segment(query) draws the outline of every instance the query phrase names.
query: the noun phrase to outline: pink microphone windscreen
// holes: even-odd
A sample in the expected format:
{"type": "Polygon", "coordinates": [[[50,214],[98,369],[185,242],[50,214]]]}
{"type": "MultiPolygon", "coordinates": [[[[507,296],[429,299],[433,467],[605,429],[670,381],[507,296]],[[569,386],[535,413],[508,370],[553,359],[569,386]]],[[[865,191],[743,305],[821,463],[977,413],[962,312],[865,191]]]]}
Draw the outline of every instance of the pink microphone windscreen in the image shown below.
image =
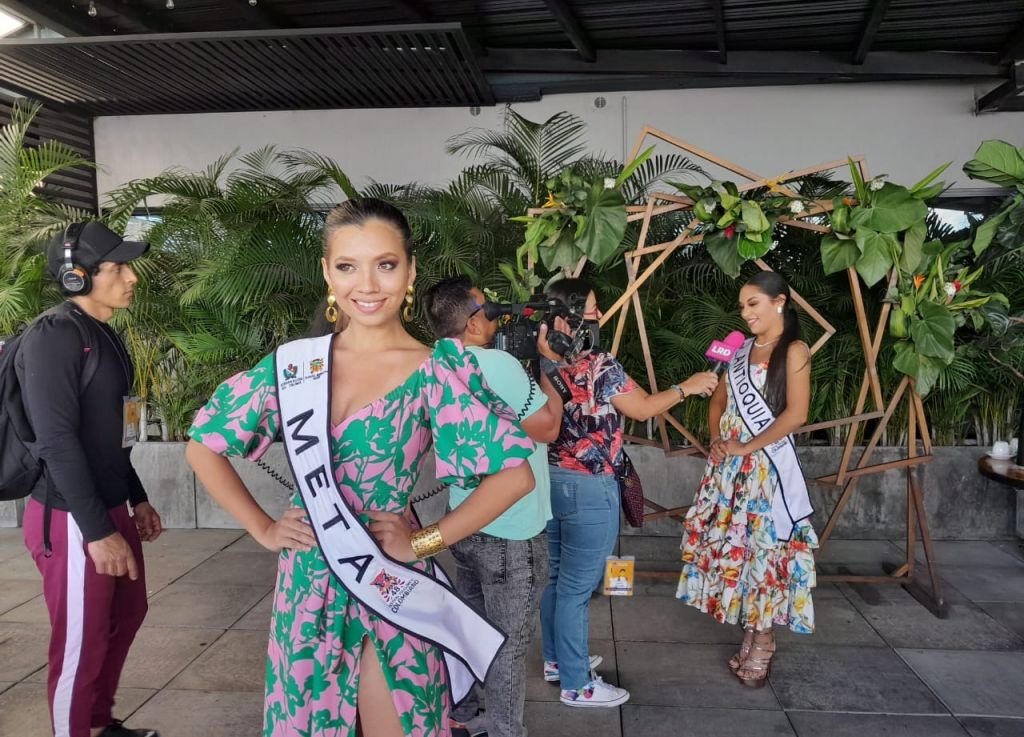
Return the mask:
{"type": "Polygon", "coordinates": [[[739,349],[745,341],[745,337],[740,331],[733,331],[725,337],[723,342],[731,346],[735,350],[739,349]]]}
{"type": "Polygon", "coordinates": [[[727,342],[715,340],[710,346],[705,353],[705,357],[710,361],[715,362],[726,363],[730,362],[737,349],[727,342]]]}

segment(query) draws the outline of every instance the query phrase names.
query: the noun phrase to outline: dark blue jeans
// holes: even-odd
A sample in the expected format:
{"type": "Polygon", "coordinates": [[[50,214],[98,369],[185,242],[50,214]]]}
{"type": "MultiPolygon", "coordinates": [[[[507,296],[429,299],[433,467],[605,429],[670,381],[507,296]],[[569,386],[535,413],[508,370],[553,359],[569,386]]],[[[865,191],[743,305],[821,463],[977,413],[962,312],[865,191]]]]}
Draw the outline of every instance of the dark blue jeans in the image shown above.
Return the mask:
{"type": "Polygon", "coordinates": [[[544,658],[559,664],[562,689],[578,690],[589,682],[589,599],[604,572],[606,557],[613,552],[619,529],[620,499],[617,479],[612,475],[595,475],[551,466],[552,519],[548,524],[549,562],[549,580],[541,601],[541,612],[544,658]]]}

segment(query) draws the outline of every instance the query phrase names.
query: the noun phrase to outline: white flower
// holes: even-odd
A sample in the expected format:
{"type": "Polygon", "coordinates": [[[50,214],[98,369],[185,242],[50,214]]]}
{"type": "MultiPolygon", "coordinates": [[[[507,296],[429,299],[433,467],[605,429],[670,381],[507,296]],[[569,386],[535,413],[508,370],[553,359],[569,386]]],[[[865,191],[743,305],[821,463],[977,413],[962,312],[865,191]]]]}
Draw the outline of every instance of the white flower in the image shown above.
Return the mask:
{"type": "Polygon", "coordinates": [[[871,191],[879,191],[884,185],[887,181],[887,175],[879,175],[869,181],[868,186],[871,191]]]}
{"type": "Polygon", "coordinates": [[[949,298],[953,298],[957,293],[957,289],[954,283],[950,282],[946,282],[944,286],[944,292],[949,298]]]}
{"type": "Polygon", "coordinates": [[[604,178],[604,189],[614,189],[616,185],[616,180],[613,178],[604,178]]]}
{"type": "Polygon", "coordinates": [[[806,210],[805,204],[800,200],[793,200],[789,205],[789,209],[792,214],[799,214],[806,210]]]}

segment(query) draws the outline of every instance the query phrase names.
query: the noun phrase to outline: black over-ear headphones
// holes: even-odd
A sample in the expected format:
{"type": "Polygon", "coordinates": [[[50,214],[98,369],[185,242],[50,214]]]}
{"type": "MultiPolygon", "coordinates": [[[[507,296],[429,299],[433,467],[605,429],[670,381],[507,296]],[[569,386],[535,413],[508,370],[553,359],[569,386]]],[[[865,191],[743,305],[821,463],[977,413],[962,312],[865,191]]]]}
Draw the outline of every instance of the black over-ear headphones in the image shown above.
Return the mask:
{"type": "Polygon", "coordinates": [[[84,227],[84,223],[73,223],[67,226],[63,238],[63,246],[64,258],[58,274],[58,284],[65,293],[72,296],[83,296],[89,293],[92,287],[91,278],[88,270],[75,263],[73,251],[78,247],[78,242],[84,227]]]}

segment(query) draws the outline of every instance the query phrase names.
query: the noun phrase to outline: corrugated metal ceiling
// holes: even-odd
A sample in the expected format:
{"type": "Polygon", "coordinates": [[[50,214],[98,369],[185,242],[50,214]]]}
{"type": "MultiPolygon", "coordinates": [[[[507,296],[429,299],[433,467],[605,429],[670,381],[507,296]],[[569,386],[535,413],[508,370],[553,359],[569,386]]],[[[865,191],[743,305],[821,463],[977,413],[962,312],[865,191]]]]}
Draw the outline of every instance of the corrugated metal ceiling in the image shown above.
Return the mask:
{"type": "Polygon", "coordinates": [[[1024,0],[257,0],[255,7],[242,0],[176,0],[173,11],[165,7],[166,0],[94,0],[97,16],[87,16],[88,0],[44,4],[29,0],[0,0],[15,10],[67,33],[93,37],[159,33],[161,38],[105,39],[93,46],[67,40],[50,45],[0,43],[0,84],[89,110],[131,112],[387,106],[479,105],[565,92],[910,79],[985,79],[1014,81],[1011,62],[1024,58],[1024,0]]]}

